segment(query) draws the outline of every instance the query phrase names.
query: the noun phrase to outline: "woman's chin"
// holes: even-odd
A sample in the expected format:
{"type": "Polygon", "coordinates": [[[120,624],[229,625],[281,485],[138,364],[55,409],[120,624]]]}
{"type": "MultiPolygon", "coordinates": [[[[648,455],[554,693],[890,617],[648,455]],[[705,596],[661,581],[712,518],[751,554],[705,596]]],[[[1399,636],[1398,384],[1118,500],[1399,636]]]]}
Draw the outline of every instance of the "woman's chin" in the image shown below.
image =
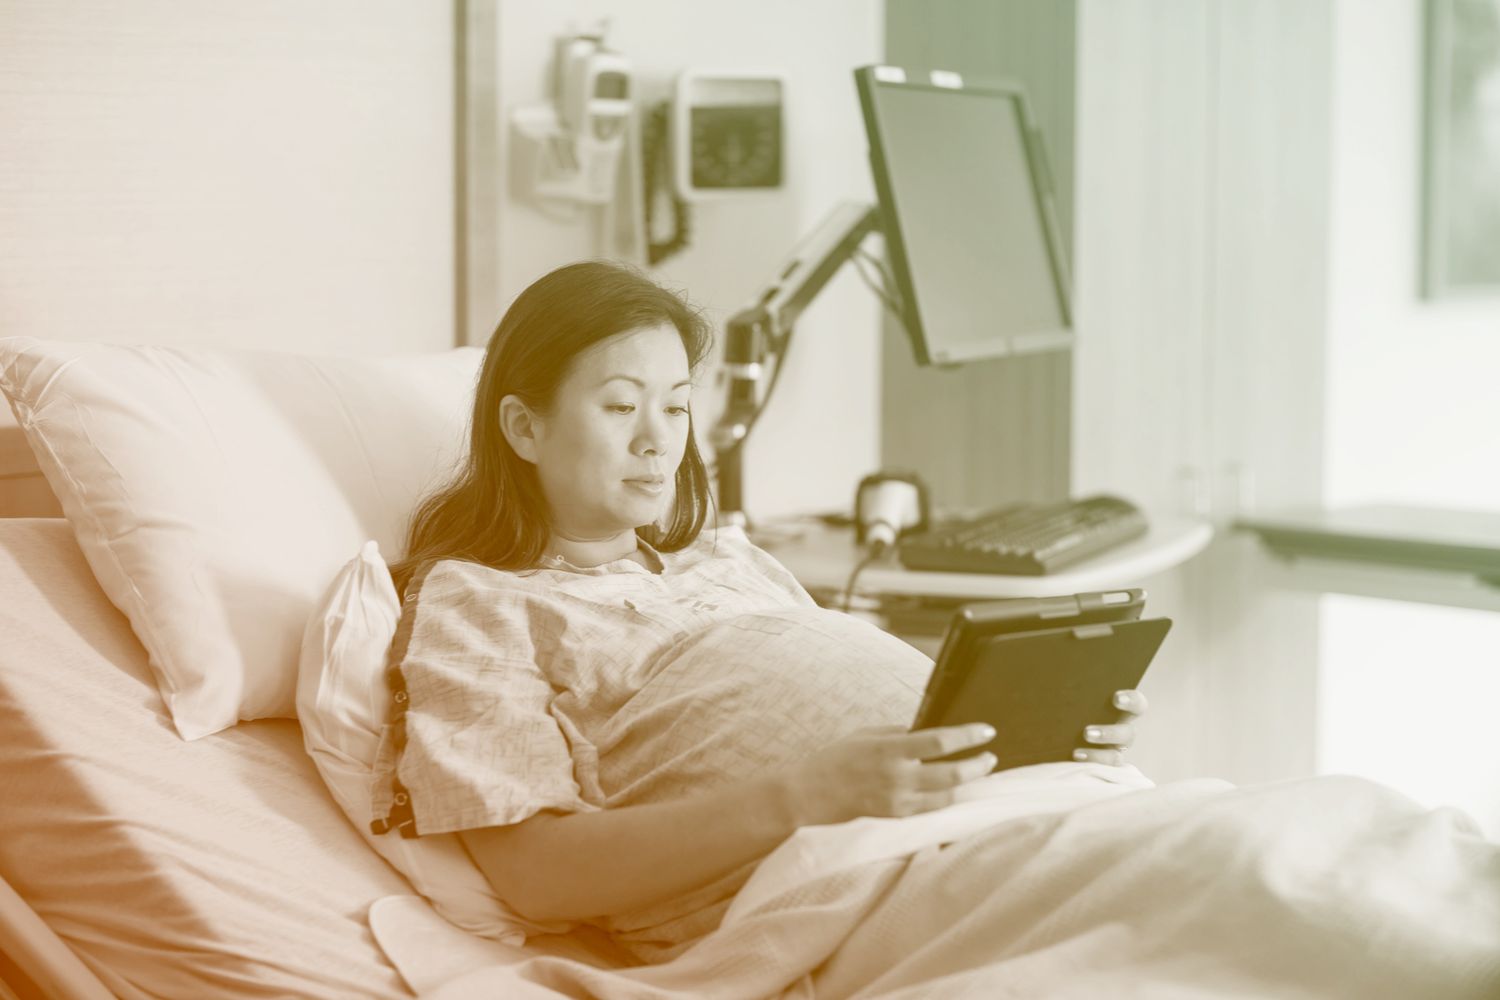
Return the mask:
{"type": "Polygon", "coordinates": [[[654,496],[641,492],[635,495],[627,495],[620,498],[619,502],[613,505],[613,512],[622,522],[627,521],[636,526],[641,526],[658,521],[667,507],[666,497],[662,495],[654,496]]]}
{"type": "Polygon", "coordinates": [[[662,510],[658,508],[645,515],[643,519],[637,523],[637,527],[650,527],[660,525],[663,520],[663,514],[662,510]]]}
{"type": "Polygon", "coordinates": [[[629,524],[633,528],[647,527],[659,522],[662,516],[663,505],[654,503],[636,503],[617,511],[618,521],[621,525],[629,524]]]}

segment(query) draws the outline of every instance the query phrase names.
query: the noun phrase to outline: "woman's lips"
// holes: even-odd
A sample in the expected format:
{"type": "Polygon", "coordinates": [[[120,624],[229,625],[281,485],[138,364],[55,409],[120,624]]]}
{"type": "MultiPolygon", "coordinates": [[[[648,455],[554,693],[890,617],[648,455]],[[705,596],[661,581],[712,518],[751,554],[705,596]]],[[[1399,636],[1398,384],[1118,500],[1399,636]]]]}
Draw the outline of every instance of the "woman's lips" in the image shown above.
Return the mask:
{"type": "Polygon", "coordinates": [[[664,490],[664,478],[657,477],[653,478],[631,479],[623,480],[627,484],[651,495],[658,495],[664,490]]]}

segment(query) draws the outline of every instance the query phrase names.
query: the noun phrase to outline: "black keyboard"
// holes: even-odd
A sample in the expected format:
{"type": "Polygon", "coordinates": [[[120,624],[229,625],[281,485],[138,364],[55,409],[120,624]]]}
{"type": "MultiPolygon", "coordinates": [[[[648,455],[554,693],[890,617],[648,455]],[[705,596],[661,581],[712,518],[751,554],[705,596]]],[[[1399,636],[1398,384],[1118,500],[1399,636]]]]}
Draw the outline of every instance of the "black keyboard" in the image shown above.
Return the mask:
{"type": "Polygon", "coordinates": [[[898,544],[900,562],[908,569],[943,572],[977,572],[1012,575],[1044,575],[1145,534],[1148,524],[1142,512],[1127,501],[1106,494],[1058,503],[1013,505],[997,508],[960,521],[944,523],[928,531],[903,537],[898,544]]]}

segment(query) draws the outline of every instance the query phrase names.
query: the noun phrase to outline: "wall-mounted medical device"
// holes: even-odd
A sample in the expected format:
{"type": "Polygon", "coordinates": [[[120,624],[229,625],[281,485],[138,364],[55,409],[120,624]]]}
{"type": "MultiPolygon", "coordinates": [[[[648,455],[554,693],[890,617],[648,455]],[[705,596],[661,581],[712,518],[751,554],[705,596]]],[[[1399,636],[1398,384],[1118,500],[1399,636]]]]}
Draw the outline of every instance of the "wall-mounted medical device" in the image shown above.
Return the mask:
{"type": "Polygon", "coordinates": [[[658,103],[642,117],[643,224],[647,262],[653,266],[684,249],[691,239],[694,203],[758,194],[779,189],[785,184],[784,107],[787,93],[784,75],[772,72],[730,72],[689,69],[678,74],[669,99],[658,103]],[[670,215],[669,230],[659,224],[670,215]]]}
{"type": "Polygon", "coordinates": [[[523,175],[521,183],[536,200],[600,206],[614,201],[617,195],[617,173],[626,150],[633,111],[630,62],[621,54],[606,49],[601,35],[575,35],[560,40],[554,63],[554,101],[522,107],[512,113],[512,126],[521,146],[517,153],[523,175]]]}
{"type": "Polygon", "coordinates": [[[673,98],[671,138],[676,192],[686,200],[704,200],[780,188],[783,183],[783,111],[785,84],[782,75],[771,73],[729,73],[689,70],[678,75],[673,98]]]}

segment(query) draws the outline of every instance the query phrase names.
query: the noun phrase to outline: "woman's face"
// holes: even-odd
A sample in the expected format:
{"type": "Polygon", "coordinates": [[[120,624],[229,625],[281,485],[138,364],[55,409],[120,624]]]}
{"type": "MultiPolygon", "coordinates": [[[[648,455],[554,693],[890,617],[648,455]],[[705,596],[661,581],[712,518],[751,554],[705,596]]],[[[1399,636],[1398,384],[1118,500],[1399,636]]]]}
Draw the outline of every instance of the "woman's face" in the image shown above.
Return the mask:
{"type": "Polygon", "coordinates": [[[521,455],[534,463],[558,533],[574,539],[604,539],[656,521],[674,498],[674,477],[684,454],[689,430],[690,368],[679,332],[671,324],[612,336],[580,354],[560,385],[550,412],[531,415],[531,455],[521,455]]]}

